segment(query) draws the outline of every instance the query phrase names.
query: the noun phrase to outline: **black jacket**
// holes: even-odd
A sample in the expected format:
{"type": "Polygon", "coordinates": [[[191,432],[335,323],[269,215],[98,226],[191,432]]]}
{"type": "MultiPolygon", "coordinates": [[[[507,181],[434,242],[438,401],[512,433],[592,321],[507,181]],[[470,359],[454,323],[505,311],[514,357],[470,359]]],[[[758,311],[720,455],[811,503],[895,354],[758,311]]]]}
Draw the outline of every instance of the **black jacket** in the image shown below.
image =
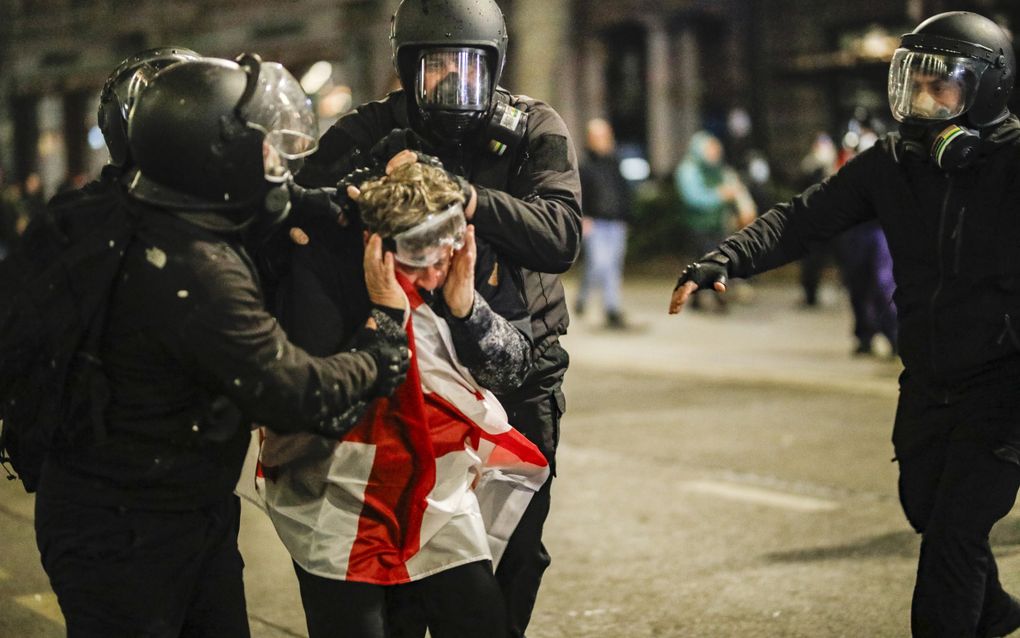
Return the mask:
{"type": "Polygon", "coordinates": [[[583,195],[583,212],[586,217],[607,220],[629,221],[631,216],[632,196],[630,185],[620,172],[619,159],[615,154],[605,156],[587,150],[583,155],[580,167],[580,176],[583,195]]]}
{"type": "Polygon", "coordinates": [[[282,432],[315,431],[369,393],[376,379],[376,363],[366,352],[346,353],[315,359],[291,343],[275,319],[267,312],[249,260],[236,237],[213,234],[166,212],[156,211],[127,200],[141,221],[136,239],[128,247],[121,274],[113,292],[100,354],[109,384],[109,401],[105,414],[105,432],[53,452],[44,472],[39,491],[99,505],[126,505],[155,509],[193,508],[217,501],[230,494],[236,484],[254,422],[282,432]]]}
{"type": "MultiPolygon", "coordinates": [[[[530,114],[524,142],[501,157],[489,152],[481,140],[453,151],[425,150],[439,156],[446,167],[470,180],[479,194],[473,222],[480,237],[494,248],[500,276],[513,277],[531,318],[535,365],[521,391],[557,389],[567,364],[566,354],[559,346],[559,335],[566,333],[569,321],[563,290],[558,274],[566,271],[576,259],[580,246],[580,187],[576,157],[566,127],[559,115],[545,103],[523,96],[511,96],[500,89],[502,98],[530,114]]],[[[411,128],[404,91],[396,91],[379,101],[364,104],[341,118],[322,137],[318,151],[307,159],[298,179],[307,186],[332,186],[356,166],[355,153],[367,154],[376,143],[394,129],[411,128]]],[[[504,312],[483,292],[497,312],[504,312]]]]}
{"type": "Polygon", "coordinates": [[[812,241],[828,239],[854,224],[877,217],[886,234],[893,259],[897,289],[894,297],[900,322],[899,349],[907,371],[940,392],[1020,354],[1020,339],[1014,325],[1020,316],[1020,122],[1012,115],[982,140],[977,163],[968,169],[947,173],[916,154],[905,153],[897,136],[891,135],[850,161],[836,174],[786,203],[775,207],[746,228],[727,239],[720,248],[732,259],[731,276],[744,277],[801,258],[812,241]]]}

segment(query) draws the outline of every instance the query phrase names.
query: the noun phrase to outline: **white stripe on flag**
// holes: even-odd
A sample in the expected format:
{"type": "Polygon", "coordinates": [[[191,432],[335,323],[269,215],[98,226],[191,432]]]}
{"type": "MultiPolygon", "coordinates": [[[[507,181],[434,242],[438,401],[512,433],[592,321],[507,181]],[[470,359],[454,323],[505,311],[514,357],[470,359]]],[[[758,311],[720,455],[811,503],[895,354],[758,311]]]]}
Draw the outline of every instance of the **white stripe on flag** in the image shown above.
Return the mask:
{"type": "Polygon", "coordinates": [[[330,457],[281,472],[277,481],[266,481],[266,498],[271,518],[278,533],[294,559],[301,567],[313,574],[336,578],[346,578],[351,550],[357,538],[365,491],[373,468],[376,445],[345,441],[335,447],[330,457]]]}

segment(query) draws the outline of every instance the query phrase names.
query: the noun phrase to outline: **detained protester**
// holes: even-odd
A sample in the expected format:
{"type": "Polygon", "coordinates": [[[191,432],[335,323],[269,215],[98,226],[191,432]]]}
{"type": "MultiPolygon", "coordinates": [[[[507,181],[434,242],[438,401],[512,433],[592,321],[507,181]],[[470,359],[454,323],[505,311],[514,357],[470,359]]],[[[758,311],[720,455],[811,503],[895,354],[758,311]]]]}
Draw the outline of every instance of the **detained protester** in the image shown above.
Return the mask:
{"type": "Polygon", "coordinates": [[[353,426],[369,399],[388,394],[402,382],[408,362],[405,337],[397,331],[365,330],[351,352],[316,359],[293,345],[267,311],[240,235],[246,225],[286,215],[291,163],[315,149],[316,128],[309,101],[294,78],[281,66],[244,55],[238,62],[214,59],[185,60],[161,70],[133,98],[128,127],[128,150],[136,168],[126,194],[114,200],[133,227],[128,242],[110,246],[124,255],[111,291],[87,387],[69,392],[83,396],[85,408],[60,425],[42,470],[36,502],[36,532],[42,560],[72,636],[249,636],[237,538],[240,506],[234,490],[255,421],[282,432],[308,431],[335,438],[353,426]]]}
{"type": "MultiPolygon", "coordinates": [[[[337,254],[322,242],[309,242],[295,259],[291,275],[303,280],[302,269],[330,264],[362,279],[360,293],[394,319],[392,326],[411,342],[411,366],[406,380],[391,398],[374,401],[360,424],[336,442],[307,435],[268,434],[262,448],[266,503],[275,527],[293,557],[311,638],[339,636],[371,638],[424,636],[426,627],[434,638],[487,638],[505,635],[505,610],[493,567],[527,504],[548,476],[548,465],[536,446],[514,429],[491,390],[507,392],[520,384],[530,364],[530,344],[525,334],[493,311],[475,289],[476,246],[473,227],[467,225],[463,212],[464,195],[458,184],[437,166],[409,161],[381,178],[364,183],[358,200],[364,232],[352,224],[344,231],[364,237],[363,268],[336,262],[337,254]]],[[[337,342],[349,338],[342,327],[361,324],[361,303],[347,303],[338,295],[353,292],[355,281],[348,279],[351,289],[330,291],[335,304],[329,311],[337,342]]],[[[299,289],[289,303],[295,315],[312,308],[322,312],[322,291],[299,289]]],[[[523,306],[520,313],[526,331],[529,324],[523,306]]],[[[320,344],[331,338],[317,334],[320,344]]]]}
{"type": "Polygon", "coordinates": [[[948,12],[931,17],[902,38],[889,70],[889,102],[900,129],[850,161],[840,171],[784,204],[780,204],[683,270],[669,310],[676,314],[697,288],[725,289],[727,279],[762,272],[802,257],[810,241],[823,241],[852,226],[876,218],[884,229],[893,259],[899,326],[899,348],[905,369],[900,378],[900,398],[892,436],[900,472],[899,494],[906,517],[922,538],[911,616],[914,636],[1003,636],[1020,627],[1020,603],[1002,589],[989,543],[989,530],[1012,509],[1020,482],[1020,336],[1015,325],[1020,307],[1020,189],[1020,121],[1006,108],[1017,67],[1009,36],[991,20],[968,12],[948,12]]]}
{"type": "MultiPolygon", "coordinates": [[[[536,444],[555,470],[555,455],[565,403],[561,387],[569,359],[559,340],[569,322],[563,290],[558,274],[570,268],[580,248],[580,190],[576,156],[564,122],[548,104],[497,87],[506,58],[507,34],[502,12],[493,0],[403,0],[393,16],[391,34],[393,61],[402,87],[381,100],[364,104],[342,118],[321,138],[319,150],[308,158],[297,180],[308,185],[330,187],[359,166],[387,163],[398,151],[408,148],[438,156],[446,168],[470,181],[470,196],[464,207],[465,216],[499,256],[490,271],[480,274],[482,280],[500,289],[510,286],[523,301],[531,318],[534,363],[521,388],[498,395],[514,425],[536,444]]],[[[522,636],[530,618],[541,579],[550,559],[540,539],[550,503],[550,480],[534,498],[496,572],[506,600],[511,636],[522,636]]],[[[310,241],[331,241],[309,232],[310,241]]]]}

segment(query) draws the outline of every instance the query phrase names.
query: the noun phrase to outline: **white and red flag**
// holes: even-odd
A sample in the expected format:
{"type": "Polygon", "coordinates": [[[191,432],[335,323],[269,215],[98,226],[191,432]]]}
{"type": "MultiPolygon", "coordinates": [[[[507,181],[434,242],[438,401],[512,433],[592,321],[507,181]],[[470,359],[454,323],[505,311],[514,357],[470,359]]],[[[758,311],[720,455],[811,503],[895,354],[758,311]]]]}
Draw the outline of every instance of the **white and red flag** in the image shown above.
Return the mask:
{"type": "Polygon", "coordinates": [[[508,423],[505,411],[492,393],[480,387],[456,357],[449,328],[409,285],[405,286],[412,312],[405,322],[411,348],[411,362],[406,381],[391,398],[376,400],[356,427],[338,442],[311,435],[275,435],[269,431],[262,447],[261,461],[267,480],[258,482],[272,521],[295,561],[305,570],[323,577],[387,585],[412,581],[455,566],[491,558],[495,566],[531,498],[549,476],[548,463],[538,449],[508,423]]]}

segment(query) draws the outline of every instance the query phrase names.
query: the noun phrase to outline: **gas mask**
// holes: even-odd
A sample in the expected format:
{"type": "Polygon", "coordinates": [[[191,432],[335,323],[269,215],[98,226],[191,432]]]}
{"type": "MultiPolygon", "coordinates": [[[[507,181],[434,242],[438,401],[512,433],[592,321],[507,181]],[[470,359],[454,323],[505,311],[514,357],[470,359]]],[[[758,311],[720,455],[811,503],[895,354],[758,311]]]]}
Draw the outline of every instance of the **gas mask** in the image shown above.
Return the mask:
{"type": "Polygon", "coordinates": [[[487,55],[484,49],[469,47],[423,49],[419,56],[414,88],[414,96],[423,122],[436,141],[443,145],[453,145],[461,143],[469,132],[479,124],[490,106],[491,84],[487,55]]]}
{"type": "Polygon", "coordinates": [[[929,158],[943,170],[963,169],[973,161],[980,139],[980,132],[966,126],[961,116],[972,106],[983,72],[988,66],[986,62],[966,56],[952,53],[915,51],[901,47],[894,53],[890,68],[888,89],[890,106],[895,119],[901,123],[901,135],[906,149],[929,158]]]}

